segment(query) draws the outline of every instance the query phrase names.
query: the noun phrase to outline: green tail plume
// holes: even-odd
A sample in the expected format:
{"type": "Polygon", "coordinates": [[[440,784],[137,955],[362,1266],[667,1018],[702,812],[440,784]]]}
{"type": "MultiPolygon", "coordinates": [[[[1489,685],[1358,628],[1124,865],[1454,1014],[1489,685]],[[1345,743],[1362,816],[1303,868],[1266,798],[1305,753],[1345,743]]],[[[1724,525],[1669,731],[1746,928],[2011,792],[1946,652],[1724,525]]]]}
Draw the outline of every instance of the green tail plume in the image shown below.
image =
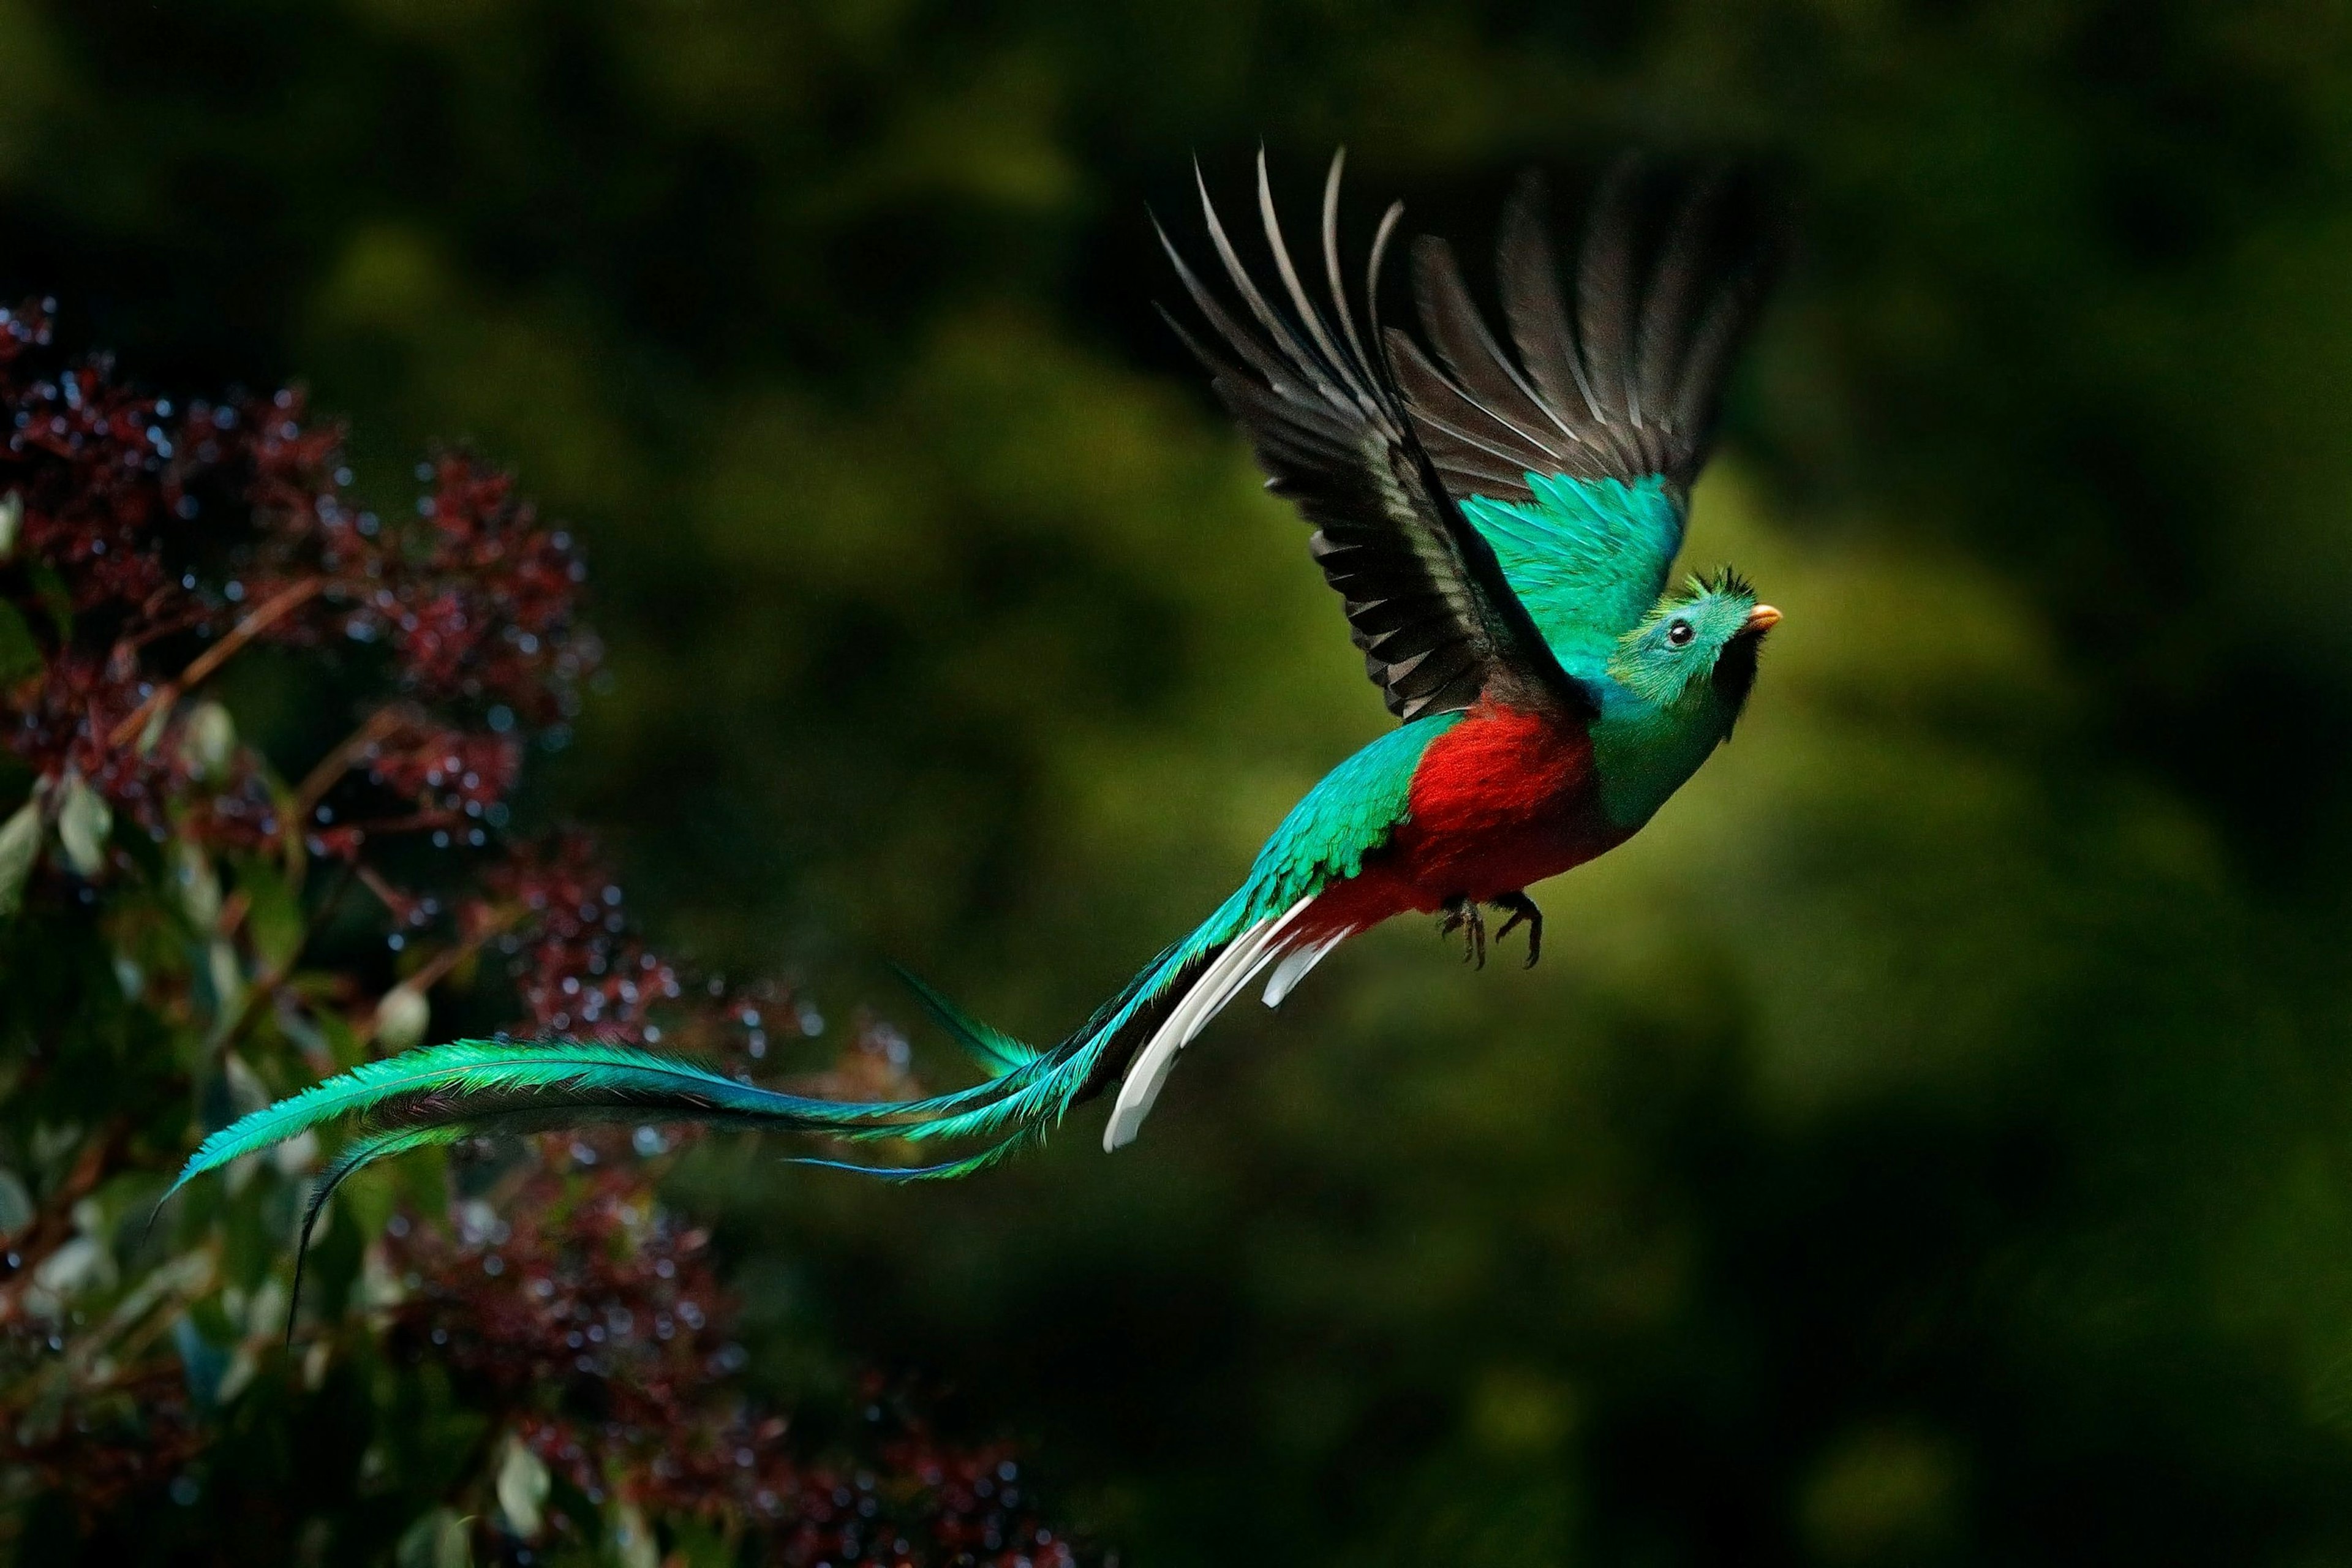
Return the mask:
{"type": "Polygon", "coordinates": [[[621,1045],[574,1041],[521,1042],[460,1040],[366,1064],[247,1116],[207,1138],[187,1163],[165,1198],[199,1175],[347,1115],[359,1116],[374,1132],[352,1144],[331,1169],[341,1178],[379,1156],[531,1121],[548,1128],[615,1121],[679,1120],[864,1139],[934,1136],[929,1121],[984,1100],[1011,1076],[1034,1070],[1043,1054],[962,1016],[927,987],[918,994],[992,1076],[982,1086],[927,1100],[868,1103],[825,1100],[760,1088],[686,1061],[621,1045]]]}
{"type": "Polygon", "coordinates": [[[310,1239],[327,1202],[345,1180],[378,1160],[488,1132],[549,1131],[602,1122],[682,1121],[808,1135],[854,1142],[890,1140],[978,1142],[976,1152],[914,1166],[870,1165],[816,1156],[798,1156],[793,1162],[897,1182],[951,1179],[981,1171],[1040,1142],[1075,1103],[1093,1092],[1184,978],[1214,955],[1242,906],[1240,895],[1184,942],[1160,954],[1068,1038],[1043,1051],[971,1017],[916,976],[898,971],[926,1013],[982,1068],[984,1081],[950,1093],[905,1101],[835,1101],[763,1089],[688,1061],[626,1046],[589,1041],[456,1041],[365,1064],[241,1119],[208,1137],[189,1159],[163,1199],[203,1174],[348,1115],[361,1128],[318,1175],[302,1221],[294,1282],[297,1301],[310,1239]]]}
{"type": "Polygon", "coordinates": [[[1042,1054],[1035,1048],[984,1023],[968,1016],[922,979],[895,963],[890,967],[926,1011],[992,1078],[1000,1078],[1034,1062],[1042,1054]]]}
{"type": "MultiPolygon", "coordinates": [[[[290,1337],[310,1241],[329,1198],[348,1178],[382,1158],[491,1132],[548,1131],[610,1121],[679,1121],[814,1134],[854,1141],[931,1137],[961,1131],[940,1124],[1004,1092],[1008,1077],[1034,1075],[1045,1054],[962,1014],[930,987],[907,975],[921,1005],[991,1076],[981,1085],[929,1100],[871,1103],[831,1101],[760,1088],[686,1061],[625,1046],[595,1042],[456,1041],[363,1065],[241,1119],[204,1141],[164,1194],[165,1201],[198,1176],[345,1116],[358,1117],[362,1129],[318,1174],[303,1215],[287,1328],[290,1337]]],[[[949,1179],[982,1170],[1043,1137],[1043,1127],[1019,1127],[976,1152],[955,1160],[912,1167],[867,1166],[839,1160],[803,1158],[802,1163],[901,1181],[949,1179]]]]}

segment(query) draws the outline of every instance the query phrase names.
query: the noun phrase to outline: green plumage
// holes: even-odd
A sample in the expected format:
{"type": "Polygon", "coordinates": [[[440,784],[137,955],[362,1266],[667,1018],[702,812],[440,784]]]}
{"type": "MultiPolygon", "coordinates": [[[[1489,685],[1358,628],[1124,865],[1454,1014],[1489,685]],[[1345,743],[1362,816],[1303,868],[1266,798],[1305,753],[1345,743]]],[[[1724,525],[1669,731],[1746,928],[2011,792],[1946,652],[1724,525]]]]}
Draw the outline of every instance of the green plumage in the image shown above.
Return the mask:
{"type": "Polygon", "coordinates": [[[1262,848],[1243,888],[1227,906],[1233,914],[1228,929],[1217,932],[1219,941],[1256,920],[1278,913],[1330,882],[1355,876],[1367,855],[1385,843],[1407,811],[1412,778],[1428,746],[1461,721],[1463,714],[1454,712],[1413,721],[1372,741],[1330,771],[1287,815],[1262,848]]]}
{"type": "Polygon", "coordinates": [[[1472,495],[1460,502],[1464,513],[1494,549],[1505,577],[1564,668],[1584,679],[1599,674],[1614,652],[1617,639],[1650,612],[1667,579],[1683,535],[1683,508],[1661,474],[1629,481],[1613,478],[1582,479],[1565,475],[1530,472],[1524,476],[1535,500],[1519,503],[1472,495]]]}
{"type": "Polygon", "coordinates": [[[618,1115],[660,1110],[688,1110],[704,1119],[803,1120],[853,1122],[872,1110],[760,1089],[682,1061],[621,1046],[585,1041],[544,1045],[461,1040],[363,1065],[240,1120],[209,1137],[191,1157],[171,1192],[204,1173],[345,1115],[359,1114],[382,1121],[414,1123],[391,1130],[405,1132],[425,1125],[450,1126],[474,1116],[556,1102],[581,1117],[604,1110],[618,1115]]]}

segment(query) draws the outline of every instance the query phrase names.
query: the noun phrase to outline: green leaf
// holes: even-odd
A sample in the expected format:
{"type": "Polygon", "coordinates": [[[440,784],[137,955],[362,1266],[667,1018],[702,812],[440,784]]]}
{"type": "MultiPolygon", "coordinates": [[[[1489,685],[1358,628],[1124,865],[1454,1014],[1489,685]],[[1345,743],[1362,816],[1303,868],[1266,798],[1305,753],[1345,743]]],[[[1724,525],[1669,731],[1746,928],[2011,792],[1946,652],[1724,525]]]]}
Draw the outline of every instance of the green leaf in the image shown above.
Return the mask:
{"type": "Polygon", "coordinates": [[[228,1367],[231,1352],[226,1347],[231,1331],[215,1305],[212,1314],[216,1333],[208,1333],[194,1310],[180,1316],[173,1325],[173,1339],[183,1363],[184,1373],[191,1394],[199,1408],[208,1410],[217,1407],[221,1384],[228,1367]]]}
{"type": "Polygon", "coordinates": [[[196,704],[183,722],[178,750],[182,762],[197,777],[211,784],[223,781],[235,753],[236,736],[235,721],[224,705],[212,700],[196,704]]]}
{"type": "Polygon", "coordinates": [[[208,1037],[211,1044],[219,1044],[241,1016],[246,994],[245,973],[235,945],[226,939],[215,937],[205,946],[200,994],[208,1002],[214,1024],[208,1037]]]}
{"type": "Polygon", "coordinates": [[[8,687],[41,672],[45,667],[44,655],[21,614],[13,604],[0,600],[0,687],[8,687]]]}
{"type": "Polygon", "coordinates": [[[551,1481],[546,1466],[528,1446],[516,1437],[509,1436],[496,1479],[495,1489],[499,1510],[509,1531],[525,1540],[536,1539],[543,1527],[543,1507],[551,1481]]]}
{"type": "Polygon", "coordinates": [[[31,1195],[24,1182],[12,1171],[0,1166],[0,1235],[12,1235],[30,1225],[37,1216],[37,1211],[31,1195]]]}
{"type": "Polygon", "coordinates": [[[209,1131],[225,1127],[270,1103],[272,1097],[268,1086],[241,1058],[232,1051],[220,1055],[218,1070],[205,1079],[200,1087],[198,1110],[204,1126],[209,1131]]]}
{"type": "Polygon", "coordinates": [[[471,1568],[469,1532],[465,1521],[450,1509],[442,1506],[418,1518],[402,1536],[394,1551],[397,1568],[471,1568]]]}
{"type": "Polygon", "coordinates": [[[170,876],[178,893],[182,910],[193,927],[200,932],[210,933],[217,922],[222,905],[222,890],[218,876],[202,847],[187,839],[174,839],[169,858],[170,876]]]}
{"type": "Polygon", "coordinates": [[[660,1568],[660,1554],[654,1531],[641,1510],[634,1503],[625,1500],[615,1500],[606,1536],[612,1546],[612,1556],[620,1568],[660,1568]]]}
{"type": "Polygon", "coordinates": [[[210,1344],[225,1347],[235,1345],[239,1336],[237,1326],[230,1318],[218,1291],[191,1302],[184,1316],[191,1331],[210,1344]]]}
{"type": "Polygon", "coordinates": [[[37,860],[42,841],[41,810],[38,800],[29,800],[0,826],[0,918],[12,914],[19,908],[23,889],[37,860]]]}
{"type": "Polygon", "coordinates": [[[304,922],[299,899],[284,877],[270,863],[255,859],[239,867],[238,883],[249,900],[246,925],[256,953],[266,967],[278,971],[291,963],[304,938],[304,922]]]}
{"type": "Polygon", "coordinates": [[[430,1005],[426,997],[414,986],[404,982],[385,991],[374,1013],[373,1035],[379,1049],[388,1055],[408,1051],[422,1043],[430,1021],[430,1005]]]}
{"type": "Polygon", "coordinates": [[[78,773],[68,775],[58,816],[58,837],[67,861],[77,875],[86,878],[95,877],[105,866],[107,841],[112,827],[111,809],[101,796],[78,773]]]}

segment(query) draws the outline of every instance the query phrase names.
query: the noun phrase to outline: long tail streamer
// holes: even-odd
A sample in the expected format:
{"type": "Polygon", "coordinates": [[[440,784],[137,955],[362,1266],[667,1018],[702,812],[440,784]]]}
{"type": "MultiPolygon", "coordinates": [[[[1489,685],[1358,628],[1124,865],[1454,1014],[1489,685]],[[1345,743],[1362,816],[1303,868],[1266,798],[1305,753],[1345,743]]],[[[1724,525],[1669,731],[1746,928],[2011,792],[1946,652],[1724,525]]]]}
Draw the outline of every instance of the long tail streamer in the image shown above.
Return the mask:
{"type": "MultiPolygon", "coordinates": [[[[1154,1093],[1173,1055],[1255,973],[1297,946],[1289,932],[1304,902],[1282,921],[1249,918],[1246,889],[1183,942],[1161,953],[1064,1042],[1043,1051],[970,1016],[918,977],[898,972],[925,1012],[982,1068],[983,1081],[946,1094],[902,1101],[835,1101],[762,1088],[688,1061],[624,1045],[589,1041],[456,1041],[365,1064],[247,1116],[209,1136],[190,1157],[164,1199],[204,1173],[347,1116],[359,1129],[317,1176],[301,1225],[294,1284],[297,1300],[309,1241],[330,1197],[351,1176],[383,1158],[492,1132],[550,1131],[598,1123],[673,1121],[799,1134],[842,1142],[978,1142],[978,1150],[933,1163],[893,1166],[803,1154],[795,1162],[899,1182],[949,1179],[978,1172],[1042,1141],[1075,1103],[1101,1089],[1141,1054],[1154,1093]]],[[[1150,1100],[1121,1105],[1111,1146],[1129,1141],[1150,1100]]]]}

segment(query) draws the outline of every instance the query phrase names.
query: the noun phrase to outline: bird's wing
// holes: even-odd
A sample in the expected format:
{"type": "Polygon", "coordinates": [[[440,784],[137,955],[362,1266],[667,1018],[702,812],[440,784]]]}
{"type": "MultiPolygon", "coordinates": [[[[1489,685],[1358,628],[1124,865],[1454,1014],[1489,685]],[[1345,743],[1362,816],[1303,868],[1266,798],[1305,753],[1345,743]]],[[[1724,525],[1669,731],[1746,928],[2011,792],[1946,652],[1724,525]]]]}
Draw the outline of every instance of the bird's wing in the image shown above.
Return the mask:
{"type": "Polygon", "coordinates": [[[1723,383],[1768,282],[1778,244],[1723,180],[1706,181],[1681,197],[1657,242],[1645,246],[1633,168],[1625,164],[1605,184],[1588,224],[1570,296],[1562,293],[1540,177],[1528,175],[1507,209],[1498,241],[1498,289],[1516,359],[1495,340],[1470,298],[1449,246],[1431,237],[1416,242],[1412,280],[1433,359],[1393,328],[1388,340],[1413,426],[1446,489],[1496,552],[1507,576],[1553,647],[1568,660],[1632,627],[1657,599],[1681,542],[1688,488],[1706,458],[1723,383]]]}
{"type": "Polygon", "coordinates": [[[1344,155],[1334,158],[1325,187],[1321,231],[1329,312],[1309,297],[1282,237],[1261,153],[1257,193],[1265,238],[1289,312],[1274,305],[1244,267],[1202,183],[1201,198],[1208,233],[1248,319],[1240,319],[1217,300],[1161,231],[1161,239],[1188,293],[1232,355],[1211,350],[1171,317],[1171,324],[1211,369],[1214,388],[1248,435],[1271,490],[1293,501],[1315,529],[1309,551],[1339,594],[1370,676],[1401,721],[1465,709],[1488,689],[1546,696],[1575,711],[1591,710],[1584,689],[1568,678],[1505,576],[1490,542],[1463,516],[1416,437],[1388,362],[1366,347],[1381,342],[1372,293],[1401,207],[1391,207],[1374,241],[1366,278],[1370,335],[1360,333],[1342,284],[1337,242],[1337,202],[1344,155]]]}

